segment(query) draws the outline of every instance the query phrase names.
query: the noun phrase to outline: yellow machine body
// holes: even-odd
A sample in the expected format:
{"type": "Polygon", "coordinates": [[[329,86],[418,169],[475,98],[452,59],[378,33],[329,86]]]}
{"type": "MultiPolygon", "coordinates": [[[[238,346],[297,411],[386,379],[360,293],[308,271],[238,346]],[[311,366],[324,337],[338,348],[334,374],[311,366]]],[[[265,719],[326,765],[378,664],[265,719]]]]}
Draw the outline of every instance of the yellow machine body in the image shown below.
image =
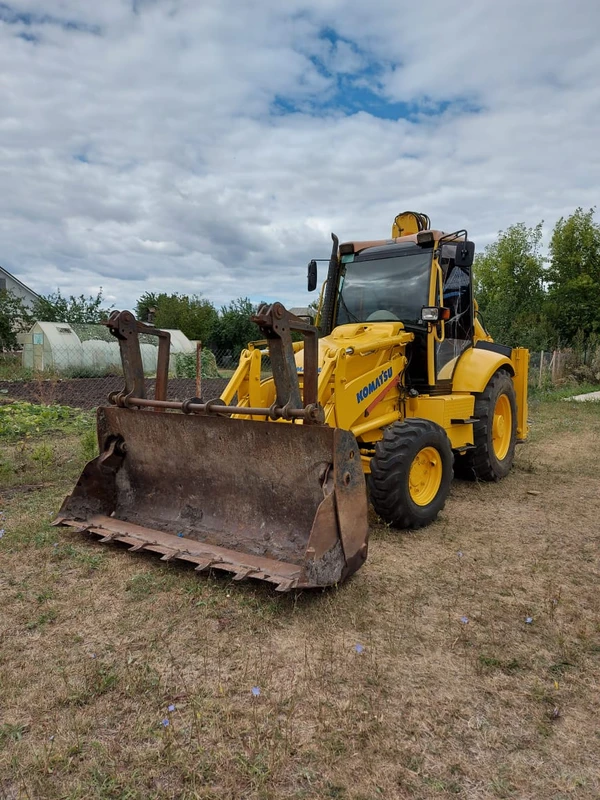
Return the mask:
{"type": "MultiPolygon", "coordinates": [[[[452,383],[444,393],[420,393],[414,398],[406,393],[407,346],[414,340],[414,334],[406,329],[402,322],[366,322],[339,325],[319,340],[318,402],[324,407],[326,424],[352,432],[360,445],[364,472],[369,473],[374,444],[382,438],[385,428],[395,422],[411,418],[432,420],[445,430],[456,454],[474,444],[473,426],[475,397],[482,392],[498,369],[504,369],[511,375],[517,401],[517,441],[523,442],[528,436],[528,408],[527,385],[530,352],[522,348],[513,348],[509,355],[476,346],[480,342],[493,342],[475,317],[472,345],[450,360],[440,372],[438,378],[452,383]]],[[[238,367],[220,398],[229,405],[236,396],[240,406],[270,406],[276,398],[273,379],[264,378],[263,356],[269,355],[259,341],[242,352],[238,367]]],[[[418,215],[409,212],[396,217],[392,231],[409,230],[409,234],[393,238],[391,243],[413,240],[418,232],[418,215]]],[[[440,297],[439,260],[433,256],[429,296],[429,305],[444,304],[444,297],[440,297]]],[[[432,327],[427,336],[429,380],[433,386],[436,382],[434,353],[437,341],[444,336],[432,327]]],[[[302,342],[295,343],[295,359],[301,387],[304,361],[302,342]]],[[[379,242],[355,243],[358,248],[383,244],[379,242]]]]}

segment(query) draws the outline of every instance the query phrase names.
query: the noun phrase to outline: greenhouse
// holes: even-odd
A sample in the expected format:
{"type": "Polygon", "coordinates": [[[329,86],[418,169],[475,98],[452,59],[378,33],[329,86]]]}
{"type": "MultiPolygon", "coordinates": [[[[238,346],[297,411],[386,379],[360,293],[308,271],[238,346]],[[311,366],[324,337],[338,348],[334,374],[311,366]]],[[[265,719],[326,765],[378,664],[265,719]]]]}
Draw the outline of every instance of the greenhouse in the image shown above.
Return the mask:
{"type": "MultiPolygon", "coordinates": [[[[19,335],[23,347],[22,362],[24,368],[37,372],[53,372],[69,377],[94,377],[122,371],[118,340],[111,335],[107,326],[92,324],[75,324],[44,322],[36,322],[28,333],[19,335]]],[[[140,342],[144,371],[148,375],[154,374],[156,370],[158,351],[158,337],[146,334],[140,334],[140,342]]],[[[171,354],[169,371],[175,374],[177,357],[195,352],[195,343],[191,341],[179,330],[169,330],[171,337],[171,354]]]]}

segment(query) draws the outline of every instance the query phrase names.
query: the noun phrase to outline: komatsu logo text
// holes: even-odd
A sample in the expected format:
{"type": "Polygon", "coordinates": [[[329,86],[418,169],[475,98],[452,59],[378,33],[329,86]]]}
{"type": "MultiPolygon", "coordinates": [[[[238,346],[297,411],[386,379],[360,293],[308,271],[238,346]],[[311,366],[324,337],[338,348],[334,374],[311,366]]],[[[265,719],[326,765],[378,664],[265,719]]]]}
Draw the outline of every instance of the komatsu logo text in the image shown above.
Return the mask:
{"type": "Polygon", "coordinates": [[[375,391],[389,380],[392,376],[393,371],[391,367],[387,369],[383,370],[379,376],[361,389],[356,395],[358,404],[368,397],[375,391]]]}

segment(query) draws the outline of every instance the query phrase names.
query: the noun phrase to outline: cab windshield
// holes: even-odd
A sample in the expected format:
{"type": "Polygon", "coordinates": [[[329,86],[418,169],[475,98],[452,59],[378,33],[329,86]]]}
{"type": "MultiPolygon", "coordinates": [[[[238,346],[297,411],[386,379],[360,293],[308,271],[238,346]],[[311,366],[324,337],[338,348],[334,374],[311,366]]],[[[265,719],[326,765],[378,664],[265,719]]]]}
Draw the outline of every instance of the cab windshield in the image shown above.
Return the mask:
{"type": "Polygon", "coordinates": [[[429,289],[433,253],[431,249],[423,249],[415,245],[400,245],[370,248],[342,265],[337,308],[337,325],[356,322],[399,321],[410,324],[420,323],[422,307],[429,304],[429,289]]]}

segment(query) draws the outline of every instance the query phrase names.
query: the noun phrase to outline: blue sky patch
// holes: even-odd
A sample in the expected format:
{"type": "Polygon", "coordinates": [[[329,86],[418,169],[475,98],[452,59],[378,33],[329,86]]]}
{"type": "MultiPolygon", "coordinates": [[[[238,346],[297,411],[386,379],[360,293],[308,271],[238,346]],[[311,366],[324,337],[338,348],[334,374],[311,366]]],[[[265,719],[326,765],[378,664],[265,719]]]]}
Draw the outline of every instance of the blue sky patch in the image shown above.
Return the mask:
{"type": "Polygon", "coordinates": [[[317,53],[305,53],[306,56],[320,76],[329,82],[329,89],[309,97],[277,95],[272,104],[272,113],[281,116],[297,113],[321,114],[329,112],[340,113],[348,116],[363,112],[380,119],[393,120],[404,119],[417,122],[440,116],[453,109],[463,113],[474,113],[480,111],[480,107],[463,97],[439,101],[425,96],[417,102],[392,100],[385,95],[383,78],[388,71],[402,68],[401,63],[394,64],[379,61],[353,41],[340,36],[332,28],[323,28],[318,40],[326,45],[317,53]],[[352,71],[336,68],[336,50],[342,44],[361,67],[352,71]]]}
{"type": "MultiPolygon", "coordinates": [[[[40,25],[46,24],[59,26],[66,30],[70,30],[84,32],[96,35],[100,35],[101,31],[100,27],[95,25],[91,25],[70,19],[64,19],[45,14],[20,11],[5,3],[0,3],[0,21],[9,24],[19,24],[27,26],[40,25]]],[[[27,36],[20,37],[32,42],[34,39],[27,38],[27,36]]]]}

